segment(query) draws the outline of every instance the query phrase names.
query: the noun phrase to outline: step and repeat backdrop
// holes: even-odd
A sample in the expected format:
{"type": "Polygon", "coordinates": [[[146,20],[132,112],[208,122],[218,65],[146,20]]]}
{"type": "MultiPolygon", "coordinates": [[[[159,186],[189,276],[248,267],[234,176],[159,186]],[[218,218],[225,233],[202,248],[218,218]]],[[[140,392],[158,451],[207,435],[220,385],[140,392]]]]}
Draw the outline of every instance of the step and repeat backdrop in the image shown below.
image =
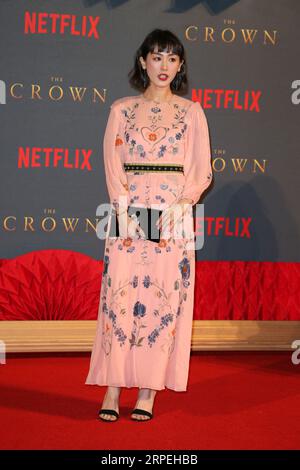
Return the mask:
{"type": "Polygon", "coordinates": [[[300,31],[299,27],[300,5],[299,0],[183,1],[162,0],[84,1],[11,1],[0,1],[0,135],[1,139],[0,204],[1,227],[0,259],[7,260],[27,253],[48,249],[72,250],[98,260],[103,259],[104,241],[96,236],[97,217],[96,210],[99,204],[109,202],[103,165],[102,142],[111,103],[120,97],[140,94],[129,85],[128,74],[133,66],[135,53],[146,35],[155,28],[169,29],[179,37],[186,49],[189,83],[187,98],[200,101],[206,114],[210,131],[214,182],[203,201],[205,214],[204,228],[205,240],[203,249],[196,252],[197,259],[215,261],[222,260],[300,262],[299,242],[300,214],[298,204],[300,134],[299,130],[300,94],[299,55],[300,31]]]}

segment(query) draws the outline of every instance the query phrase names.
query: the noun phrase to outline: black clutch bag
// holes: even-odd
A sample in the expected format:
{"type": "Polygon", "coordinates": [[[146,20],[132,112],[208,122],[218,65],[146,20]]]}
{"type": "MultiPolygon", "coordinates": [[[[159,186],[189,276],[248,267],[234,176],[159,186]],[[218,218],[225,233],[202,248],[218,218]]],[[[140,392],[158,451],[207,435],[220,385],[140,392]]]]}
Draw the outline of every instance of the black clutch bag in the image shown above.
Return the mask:
{"type": "MultiPolygon", "coordinates": [[[[137,221],[144,232],[147,240],[158,243],[160,240],[161,233],[160,229],[156,225],[158,220],[163,211],[158,209],[129,206],[128,209],[128,215],[130,216],[134,215],[137,217],[137,221]]],[[[113,211],[111,222],[109,237],[119,237],[119,223],[118,218],[115,212],[113,211]]]]}

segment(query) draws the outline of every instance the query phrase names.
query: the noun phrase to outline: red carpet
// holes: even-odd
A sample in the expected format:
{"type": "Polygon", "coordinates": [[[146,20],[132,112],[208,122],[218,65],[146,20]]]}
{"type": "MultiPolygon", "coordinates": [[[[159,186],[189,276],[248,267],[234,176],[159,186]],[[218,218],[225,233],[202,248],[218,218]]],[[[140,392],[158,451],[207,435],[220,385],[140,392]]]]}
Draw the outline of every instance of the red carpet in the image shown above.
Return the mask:
{"type": "Polygon", "coordinates": [[[154,411],[154,419],[146,424],[129,421],[129,413],[135,402],[137,389],[123,389],[120,405],[121,417],[117,423],[106,423],[95,419],[106,387],[84,385],[89,363],[89,354],[9,355],[6,365],[0,365],[0,414],[1,418],[0,435],[1,449],[237,449],[298,449],[300,441],[300,366],[292,365],[289,352],[271,353],[220,352],[192,353],[188,392],[161,391],[157,394],[154,411]]]}

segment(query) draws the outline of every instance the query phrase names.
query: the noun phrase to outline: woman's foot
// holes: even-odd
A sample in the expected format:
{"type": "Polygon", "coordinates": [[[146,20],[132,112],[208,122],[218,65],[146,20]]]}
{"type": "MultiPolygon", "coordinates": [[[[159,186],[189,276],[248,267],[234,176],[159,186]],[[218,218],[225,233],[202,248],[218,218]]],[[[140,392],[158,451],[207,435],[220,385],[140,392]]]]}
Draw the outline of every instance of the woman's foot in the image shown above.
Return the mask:
{"type": "MultiPolygon", "coordinates": [[[[157,391],[152,389],[140,389],[139,392],[137,401],[135,407],[135,409],[141,409],[147,411],[152,414],[153,405],[155,397],[157,391]]],[[[147,420],[151,419],[149,416],[133,413],[132,412],[131,417],[136,420],[147,420]]]]}
{"type": "MultiPolygon", "coordinates": [[[[101,408],[102,409],[108,409],[115,410],[119,415],[119,399],[121,387],[113,387],[109,386],[107,389],[101,408]]],[[[114,421],[118,419],[117,417],[113,415],[107,414],[105,412],[101,413],[101,409],[99,412],[99,416],[102,419],[109,421],[114,421]]]]}

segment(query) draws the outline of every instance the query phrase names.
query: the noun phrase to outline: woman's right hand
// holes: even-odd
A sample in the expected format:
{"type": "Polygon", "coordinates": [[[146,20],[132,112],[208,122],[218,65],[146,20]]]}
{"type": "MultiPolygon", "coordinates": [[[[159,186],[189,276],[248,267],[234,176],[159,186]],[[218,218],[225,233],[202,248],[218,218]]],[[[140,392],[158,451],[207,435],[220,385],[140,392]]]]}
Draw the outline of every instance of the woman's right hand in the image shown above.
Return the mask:
{"type": "Polygon", "coordinates": [[[146,237],[144,232],[140,226],[136,218],[127,214],[128,220],[128,233],[131,238],[141,238],[145,239],[146,237]]]}
{"type": "Polygon", "coordinates": [[[133,239],[147,238],[146,237],[144,232],[141,228],[137,220],[133,217],[128,214],[128,212],[123,212],[119,217],[119,226],[120,236],[124,237],[125,238],[129,237],[133,239]]]}

